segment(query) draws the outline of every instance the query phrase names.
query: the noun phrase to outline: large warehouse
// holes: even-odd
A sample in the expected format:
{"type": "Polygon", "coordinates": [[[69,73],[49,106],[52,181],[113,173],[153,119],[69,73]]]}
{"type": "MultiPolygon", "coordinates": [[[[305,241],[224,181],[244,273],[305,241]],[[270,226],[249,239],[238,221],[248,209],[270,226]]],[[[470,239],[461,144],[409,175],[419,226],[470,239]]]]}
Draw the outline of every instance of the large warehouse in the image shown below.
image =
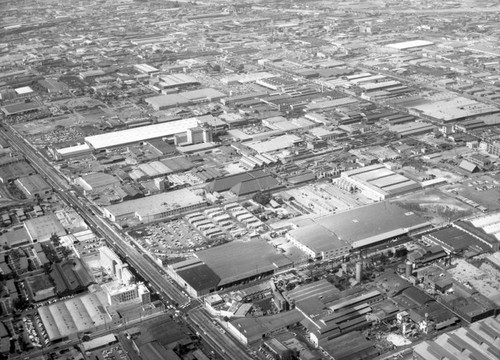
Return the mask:
{"type": "Polygon", "coordinates": [[[76,337],[78,333],[82,333],[90,330],[94,331],[99,328],[105,326],[113,320],[105,310],[106,304],[106,295],[104,292],[87,294],[39,308],[38,312],[51,342],[76,337]]]}
{"type": "Polygon", "coordinates": [[[188,129],[193,128],[198,126],[198,120],[195,118],[189,118],[180,120],[157,124],[119,131],[90,136],[85,138],[86,143],[95,150],[103,150],[103,149],[126,145],[159,138],[170,137],[176,134],[185,133],[188,129]]]}
{"type": "Polygon", "coordinates": [[[377,164],[368,166],[343,172],[341,175],[341,181],[345,181],[359,189],[368,197],[377,201],[384,200],[390,197],[400,195],[410,191],[418,190],[422,187],[416,182],[402,175],[395,173],[387,168],[384,164],[377,164]]]}
{"type": "Polygon", "coordinates": [[[237,284],[241,282],[272,274],[275,272],[292,266],[292,262],[278,252],[270,245],[262,239],[248,241],[235,241],[195,253],[196,258],[186,260],[169,266],[169,275],[191,295],[196,297],[205,295],[216,290],[237,284]]]}
{"type": "Polygon", "coordinates": [[[294,245],[308,255],[310,258],[315,259],[319,258],[324,259],[341,257],[349,253],[351,246],[345,241],[338,238],[333,232],[318,224],[313,224],[311,225],[295,229],[289,232],[286,236],[289,241],[294,245]]]}
{"type": "Polygon", "coordinates": [[[188,105],[205,102],[217,101],[225,97],[227,95],[215,89],[210,88],[202,89],[173,94],[157,96],[145,99],[145,102],[152,106],[154,110],[164,110],[175,107],[188,105]]]}
{"type": "Polygon", "coordinates": [[[201,196],[187,189],[181,189],[128,201],[109,206],[104,209],[104,215],[112,221],[118,223],[134,219],[139,221],[145,223],[164,218],[206,205],[206,200],[201,196]]]}
{"type": "Polygon", "coordinates": [[[412,212],[407,211],[395,204],[388,202],[382,202],[319,218],[315,223],[292,231],[286,236],[308,255],[314,254],[317,258],[323,253],[331,257],[341,256],[347,251],[345,246],[350,246],[354,250],[372,246],[396,237],[417,232],[431,227],[430,223],[412,212]]]}

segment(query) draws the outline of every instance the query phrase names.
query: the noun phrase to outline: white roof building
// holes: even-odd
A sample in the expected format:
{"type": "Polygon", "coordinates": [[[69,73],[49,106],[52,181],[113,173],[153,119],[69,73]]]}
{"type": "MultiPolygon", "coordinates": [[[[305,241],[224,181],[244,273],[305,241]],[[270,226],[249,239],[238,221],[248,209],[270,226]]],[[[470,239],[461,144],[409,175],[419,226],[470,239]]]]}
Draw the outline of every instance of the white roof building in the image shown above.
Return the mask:
{"type": "Polygon", "coordinates": [[[180,120],[146,126],[108,133],[91,136],[85,138],[86,143],[96,150],[125,145],[158,138],[166,137],[185,132],[189,129],[198,126],[198,122],[196,118],[189,118],[180,120]]]}
{"type": "Polygon", "coordinates": [[[92,330],[111,322],[111,318],[105,309],[106,299],[106,295],[103,293],[97,293],[87,294],[39,308],[38,312],[45,328],[50,341],[76,336],[77,333],[92,330]]]}

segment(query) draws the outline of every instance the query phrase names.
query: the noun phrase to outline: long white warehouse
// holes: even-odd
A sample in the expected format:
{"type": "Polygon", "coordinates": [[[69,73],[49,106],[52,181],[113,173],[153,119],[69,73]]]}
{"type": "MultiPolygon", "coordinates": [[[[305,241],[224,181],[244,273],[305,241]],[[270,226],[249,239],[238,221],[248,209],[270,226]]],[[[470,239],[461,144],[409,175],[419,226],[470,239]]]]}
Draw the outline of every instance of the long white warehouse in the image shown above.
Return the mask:
{"type": "Polygon", "coordinates": [[[198,126],[198,122],[197,118],[190,118],[180,120],[129,129],[125,130],[90,136],[85,138],[85,142],[94,149],[97,150],[125,145],[153,139],[166,137],[186,132],[187,130],[198,126]]]}

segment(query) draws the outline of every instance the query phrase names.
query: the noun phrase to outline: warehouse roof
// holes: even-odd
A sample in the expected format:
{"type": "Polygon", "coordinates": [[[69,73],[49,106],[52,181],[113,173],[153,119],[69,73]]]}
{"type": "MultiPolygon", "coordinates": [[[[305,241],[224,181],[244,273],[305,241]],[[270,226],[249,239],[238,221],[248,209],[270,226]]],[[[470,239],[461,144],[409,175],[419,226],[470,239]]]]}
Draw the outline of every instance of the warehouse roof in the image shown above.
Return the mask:
{"type": "Polygon", "coordinates": [[[0,245],[5,246],[12,248],[25,244],[29,243],[30,242],[30,238],[28,233],[25,228],[20,228],[22,229],[8,231],[2,235],[0,235],[0,245]]]}
{"type": "Polygon", "coordinates": [[[161,86],[166,87],[173,87],[182,85],[193,84],[198,83],[197,79],[191,76],[185,74],[179,73],[177,74],[172,74],[159,76],[162,82],[161,86]]]}
{"type": "Polygon", "coordinates": [[[276,315],[255,318],[253,317],[248,317],[232,320],[231,323],[236,329],[240,329],[240,332],[245,334],[249,343],[262,339],[264,335],[270,334],[276,331],[300,322],[305,317],[297,310],[290,310],[292,311],[283,312],[276,315]]]}
{"type": "Polygon", "coordinates": [[[117,337],[113,334],[110,334],[102,336],[96,338],[89,341],[84,341],[82,344],[85,351],[91,351],[95,349],[98,349],[109,344],[111,344],[117,342],[117,337]]]}
{"type": "Polygon", "coordinates": [[[252,179],[240,182],[231,188],[231,192],[237,196],[242,196],[254,193],[260,191],[267,191],[278,188],[280,185],[277,180],[270,175],[268,175],[256,179],[252,179]]]}
{"type": "Polygon", "coordinates": [[[38,312],[46,330],[50,341],[57,340],[81,332],[87,331],[111,321],[110,317],[105,310],[105,293],[90,293],[78,297],[55,303],[51,305],[40,307],[38,312]]]}
{"type": "Polygon", "coordinates": [[[406,211],[399,206],[393,203],[385,201],[344,212],[319,218],[317,222],[337,235],[339,239],[345,240],[354,247],[360,247],[392,237],[404,234],[411,230],[425,227],[430,224],[411,211],[406,211]]]}
{"type": "Polygon", "coordinates": [[[471,246],[475,245],[481,248],[487,248],[482,242],[478,240],[473,236],[466,232],[456,227],[449,227],[447,228],[441,229],[431,233],[427,235],[443,244],[449,250],[456,252],[469,248],[471,246]]]}
{"type": "Polygon", "coordinates": [[[18,103],[14,104],[6,105],[2,107],[2,111],[7,115],[12,115],[31,111],[40,109],[42,107],[37,103],[32,102],[28,103],[23,103],[25,102],[21,103],[18,103]]]}
{"type": "Polygon", "coordinates": [[[500,332],[500,317],[491,317],[486,319],[476,322],[467,327],[463,327],[449,333],[443,334],[433,341],[426,341],[419,344],[414,347],[414,354],[423,359],[430,360],[440,360],[444,358],[453,359],[497,359],[500,352],[500,344],[498,341],[498,335],[500,332]]]}
{"type": "Polygon", "coordinates": [[[113,175],[104,173],[90,173],[92,174],[85,175],[81,177],[81,183],[84,188],[89,191],[97,189],[102,187],[113,186],[117,185],[121,182],[113,175]]]}
{"type": "Polygon", "coordinates": [[[267,152],[271,152],[285,149],[290,147],[302,141],[301,137],[291,134],[283,135],[266,141],[261,141],[245,144],[250,148],[254,150],[259,154],[267,152]]]}
{"type": "Polygon", "coordinates": [[[221,279],[220,286],[263,273],[276,270],[292,263],[282,255],[276,252],[274,248],[262,239],[257,239],[246,242],[236,241],[208,249],[196,253],[196,256],[212,269],[221,279]]]}
{"type": "Polygon", "coordinates": [[[332,284],[325,279],[323,279],[309,284],[299,286],[294,289],[287,294],[287,298],[295,301],[296,302],[309,301],[315,298],[326,298],[341,292],[332,284]]]}
{"type": "Polygon", "coordinates": [[[161,109],[161,108],[184,105],[189,103],[188,99],[179,94],[171,94],[167,95],[163,95],[152,97],[145,99],[146,102],[154,107],[161,109]]]}
{"type": "Polygon", "coordinates": [[[60,236],[66,235],[66,231],[58,219],[54,214],[47,215],[30,219],[25,221],[24,225],[32,241],[36,241],[40,242],[49,240],[53,234],[60,236]]]}
{"type": "Polygon", "coordinates": [[[433,42],[424,40],[413,40],[409,41],[401,42],[397,43],[393,43],[385,46],[396,49],[401,50],[419,47],[429,46],[434,44],[433,42]]]}
{"type": "Polygon", "coordinates": [[[107,211],[117,217],[135,213],[141,217],[145,217],[175,209],[181,209],[193,205],[205,203],[205,199],[201,196],[187,189],[182,189],[168,192],[128,201],[106,207],[107,211]]]}
{"type": "Polygon", "coordinates": [[[289,235],[318,254],[323,251],[329,251],[335,248],[341,248],[349,245],[344,241],[339,239],[336,234],[319,224],[314,224],[307,226],[298,228],[289,232],[289,235]]]}
{"type": "Polygon", "coordinates": [[[179,120],[170,122],[151,125],[130,129],[108,133],[86,137],[85,141],[96,150],[133,143],[144,141],[152,139],[170,136],[185,132],[190,128],[198,126],[197,118],[189,118],[187,119],[179,120]]]}
{"type": "Polygon", "coordinates": [[[222,178],[217,179],[210,183],[206,187],[207,191],[212,193],[215,192],[222,192],[230,190],[234,186],[242,182],[254,179],[264,178],[269,175],[260,170],[252,171],[230,175],[222,178]]]}
{"type": "Polygon", "coordinates": [[[221,279],[211,268],[204,264],[197,264],[197,265],[183,269],[177,271],[177,274],[196,291],[201,291],[215,288],[219,283],[221,279]]]}

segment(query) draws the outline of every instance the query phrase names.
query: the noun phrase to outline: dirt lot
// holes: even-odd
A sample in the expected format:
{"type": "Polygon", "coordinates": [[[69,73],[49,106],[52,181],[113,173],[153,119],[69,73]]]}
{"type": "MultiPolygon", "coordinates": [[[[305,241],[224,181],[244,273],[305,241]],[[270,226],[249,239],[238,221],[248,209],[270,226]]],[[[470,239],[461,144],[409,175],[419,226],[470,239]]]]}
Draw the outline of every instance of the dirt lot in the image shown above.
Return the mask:
{"type": "Polygon", "coordinates": [[[452,221],[454,221],[463,217],[469,216],[479,211],[472,207],[436,189],[430,189],[425,191],[411,194],[404,198],[398,200],[397,203],[403,207],[424,217],[436,224],[446,223],[452,221]]]}

